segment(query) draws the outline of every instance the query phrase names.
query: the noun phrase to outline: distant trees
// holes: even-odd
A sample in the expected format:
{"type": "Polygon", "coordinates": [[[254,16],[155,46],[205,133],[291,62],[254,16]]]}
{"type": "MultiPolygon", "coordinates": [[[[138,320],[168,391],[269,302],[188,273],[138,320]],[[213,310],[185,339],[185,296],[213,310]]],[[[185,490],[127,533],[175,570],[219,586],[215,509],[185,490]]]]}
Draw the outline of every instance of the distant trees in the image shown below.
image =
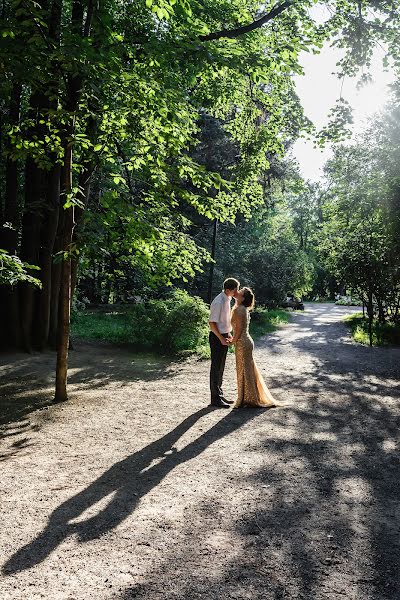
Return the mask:
{"type": "MultiPolygon", "coordinates": [[[[271,186],[266,192],[263,206],[254,210],[252,218],[246,221],[244,217],[238,218],[235,224],[226,223],[221,226],[219,232],[215,271],[216,285],[220,284],[225,276],[237,276],[243,285],[251,285],[256,293],[257,303],[271,307],[279,306],[285,299],[288,292],[302,297],[311,290],[314,282],[314,270],[313,259],[300,245],[300,240],[294,228],[293,216],[288,202],[289,190],[283,191],[284,187],[296,189],[303,185],[297,174],[294,179],[290,168],[282,162],[279,166],[275,161],[274,173],[270,173],[271,179],[271,186]]],[[[196,278],[197,287],[193,291],[204,294],[206,283],[204,276],[196,278]]],[[[205,233],[198,233],[200,238],[205,233]]]]}
{"type": "Polygon", "coordinates": [[[371,327],[373,318],[381,322],[400,322],[400,253],[399,234],[400,212],[399,196],[400,186],[400,108],[392,108],[384,115],[378,116],[356,143],[349,147],[340,146],[335,149],[334,157],[327,163],[326,172],[330,184],[329,195],[323,206],[324,222],[321,233],[321,247],[327,266],[342,284],[356,293],[366,305],[371,327]]]}

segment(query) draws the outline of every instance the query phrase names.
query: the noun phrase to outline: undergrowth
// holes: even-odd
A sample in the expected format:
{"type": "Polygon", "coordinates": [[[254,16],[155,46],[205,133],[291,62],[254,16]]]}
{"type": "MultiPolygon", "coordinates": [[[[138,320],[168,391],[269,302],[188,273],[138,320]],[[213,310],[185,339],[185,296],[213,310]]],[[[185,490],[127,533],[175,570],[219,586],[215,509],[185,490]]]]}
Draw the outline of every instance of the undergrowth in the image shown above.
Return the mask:
{"type": "MultiPolygon", "coordinates": [[[[374,347],[375,346],[400,345],[400,326],[392,323],[381,323],[374,319],[372,326],[372,342],[374,347]]],[[[355,313],[345,318],[345,322],[350,328],[353,339],[357,342],[365,345],[369,345],[368,317],[363,317],[362,313],[355,313]]]]}
{"type": "MultiPolygon", "coordinates": [[[[88,309],[74,314],[72,320],[72,335],[79,338],[117,343],[130,343],[139,351],[150,351],[162,354],[196,354],[202,358],[209,358],[210,354],[208,339],[209,330],[208,325],[209,308],[200,298],[191,296],[180,290],[175,290],[167,300],[152,300],[146,303],[103,310],[95,309],[88,309]]],[[[290,317],[287,311],[278,309],[274,310],[257,309],[252,314],[250,329],[251,335],[256,339],[275,330],[279,324],[288,322],[290,317]]]]}

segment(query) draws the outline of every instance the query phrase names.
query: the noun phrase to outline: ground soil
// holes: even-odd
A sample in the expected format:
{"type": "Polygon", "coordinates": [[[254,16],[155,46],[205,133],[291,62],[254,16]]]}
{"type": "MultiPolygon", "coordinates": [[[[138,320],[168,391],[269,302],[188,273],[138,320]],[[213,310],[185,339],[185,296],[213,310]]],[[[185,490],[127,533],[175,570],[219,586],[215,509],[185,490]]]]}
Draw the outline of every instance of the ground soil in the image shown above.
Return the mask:
{"type": "MultiPolygon", "coordinates": [[[[187,360],[180,362],[135,354],[130,349],[77,342],[70,361],[70,401],[61,405],[51,406],[55,357],[51,354],[1,356],[0,524],[1,600],[97,600],[164,599],[341,600],[400,600],[400,466],[398,452],[400,413],[400,348],[370,348],[354,344],[341,320],[351,309],[330,304],[312,304],[302,313],[294,314],[291,323],[257,342],[256,358],[274,395],[286,406],[273,409],[220,410],[208,408],[208,361],[187,360]]],[[[234,356],[229,354],[225,378],[225,396],[235,398],[234,356]]]]}

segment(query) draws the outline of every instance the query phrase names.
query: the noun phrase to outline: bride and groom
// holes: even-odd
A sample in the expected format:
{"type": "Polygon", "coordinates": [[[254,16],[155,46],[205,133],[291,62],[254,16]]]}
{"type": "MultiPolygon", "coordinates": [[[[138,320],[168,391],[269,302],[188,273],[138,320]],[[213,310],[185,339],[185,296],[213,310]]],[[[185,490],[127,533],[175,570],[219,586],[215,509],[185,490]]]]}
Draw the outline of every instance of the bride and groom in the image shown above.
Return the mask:
{"type": "Polygon", "coordinates": [[[254,343],[249,333],[250,313],[254,305],[254,295],[251,289],[246,287],[240,289],[240,282],[233,278],[229,278],[224,281],[223,290],[211,303],[209,321],[210,329],[209,340],[211,352],[210,386],[212,407],[228,408],[234,402],[224,398],[221,386],[222,382],[228,348],[231,344],[235,346],[238,396],[234,409],[242,406],[257,407],[267,407],[276,406],[277,404],[267,387],[253,357],[254,343]],[[231,298],[235,299],[235,305],[231,311],[231,298]],[[231,332],[233,326],[233,337],[231,332]]]}

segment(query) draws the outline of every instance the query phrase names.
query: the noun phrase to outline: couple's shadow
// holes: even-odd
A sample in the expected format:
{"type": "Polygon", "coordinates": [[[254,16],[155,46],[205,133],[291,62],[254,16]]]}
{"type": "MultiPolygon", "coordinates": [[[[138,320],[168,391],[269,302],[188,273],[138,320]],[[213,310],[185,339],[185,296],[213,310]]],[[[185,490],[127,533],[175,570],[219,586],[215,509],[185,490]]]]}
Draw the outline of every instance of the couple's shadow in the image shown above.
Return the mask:
{"type": "Polygon", "coordinates": [[[188,417],[174,429],[161,438],[121,461],[115,464],[85,489],[61,504],[51,515],[45,529],[31,542],[16,552],[3,566],[3,573],[13,573],[25,570],[45,560],[56,547],[71,534],[76,534],[82,542],[97,538],[113,529],[133,512],[140,499],[163,480],[166,475],[179,465],[201,454],[208,446],[242,426],[264,411],[250,410],[239,410],[231,411],[208,430],[178,452],[174,447],[179,438],[199,421],[202,417],[216,410],[211,407],[206,407],[188,417]],[[87,510],[111,494],[113,495],[108,504],[95,515],[78,522],[73,522],[87,510]],[[152,466],[153,461],[158,461],[152,466]]]}

